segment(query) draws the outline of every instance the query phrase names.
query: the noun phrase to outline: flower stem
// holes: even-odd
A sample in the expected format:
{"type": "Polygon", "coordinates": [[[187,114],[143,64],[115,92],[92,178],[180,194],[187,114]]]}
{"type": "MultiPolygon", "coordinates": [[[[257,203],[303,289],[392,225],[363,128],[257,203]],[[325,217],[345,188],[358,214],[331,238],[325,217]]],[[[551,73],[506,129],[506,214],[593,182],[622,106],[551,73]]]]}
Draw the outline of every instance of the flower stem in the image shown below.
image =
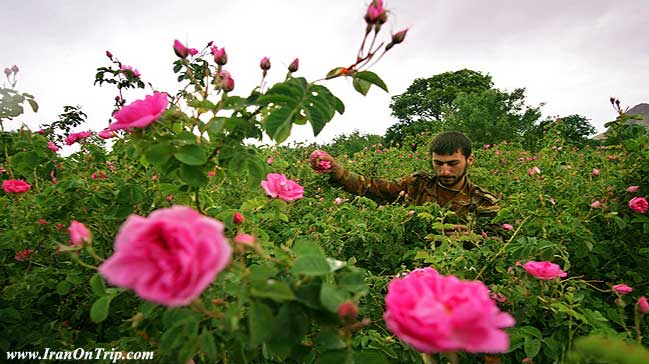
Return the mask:
{"type": "Polygon", "coordinates": [[[421,356],[424,364],[437,364],[437,363],[433,357],[429,354],[425,353],[421,353],[421,356]]]}

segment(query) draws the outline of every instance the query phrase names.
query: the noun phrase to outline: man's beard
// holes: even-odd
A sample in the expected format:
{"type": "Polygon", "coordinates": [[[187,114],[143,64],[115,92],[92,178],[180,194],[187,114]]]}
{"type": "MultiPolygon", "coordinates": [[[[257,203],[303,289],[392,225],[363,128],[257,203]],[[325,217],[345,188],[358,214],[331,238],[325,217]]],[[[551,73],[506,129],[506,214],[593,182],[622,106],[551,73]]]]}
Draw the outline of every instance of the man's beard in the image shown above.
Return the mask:
{"type": "Polygon", "coordinates": [[[438,176],[438,180],[440,184],[446,187],[450,187],[453,186],[464,178],[466,174],[467,167],[465,165],[465,168],[460,176],[455,177],[451,178],[438,176]]]}

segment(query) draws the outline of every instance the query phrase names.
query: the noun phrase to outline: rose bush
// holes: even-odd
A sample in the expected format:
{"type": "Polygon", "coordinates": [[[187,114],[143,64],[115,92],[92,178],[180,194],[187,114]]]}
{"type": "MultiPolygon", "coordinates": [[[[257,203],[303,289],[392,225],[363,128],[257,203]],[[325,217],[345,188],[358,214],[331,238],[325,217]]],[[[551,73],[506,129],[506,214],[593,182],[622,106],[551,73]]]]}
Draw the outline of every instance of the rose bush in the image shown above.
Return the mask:
{"type": "MultiPolygon", "coordinates": [[[[173,67],[182,91],[166,93],[168,104],[118,120],[149,124],[85,137],[76,152],[64,157],[48,149],[48,140],[62,146],[65,138],[83,125],[84,114],[72,107],[38,133],[11,123],[17,106],[33,106],[29,95],[3,89],[0,122],[16,129],[1,135],[0,179],[28,181],[31,186],[25,194],[0,193],[0,250],[2,254],[0,314],[3,330],[0,346],[3,351],[111,347],[126,351],[153,351],[160,363],[256,362],[261,363],[422,363],[421,356],[408,342],[420,347],[421,342],[400,340],[386,326],[393,320],[413,338],[429,340],[439,349],[460,348],[432,355],[438,362],[483,363],[570,363],[570,350],[584,350],[577,337],[589,335],[629,338],[647,343],[646,299],[649,258],[646,246],[649,218],[631,209],[628,202],[647,188],[648,138],[639,132],[625,139],[623,112],[615,122],[612,138],[605,146],[573,149],[550,128],[534,153],[508,141],[491,141],[488,148],[476,148],[476,162],[468,172],[474,182],[502,195],[502,209],[493,221],[470,220],[468,235],[448,236],[440,232],[458,222],[453,213],[436,205],[404,206],[402,196],[394,202],[350,195],[330,184],[328,177],[311,172],[310,157],[313,150],[328,151],[346,168],[369,175],[395,178],[430,167],[426,146],[432,135],[415,135],[402,147],[385,147],[377,138],[346,137],[330,145],[257,145],[243,141],[268,136],[277,143],[286,140],[294,124],[309,123],[317,135],[344,106],[326,87],[289,72],[285,80],[242,96],[232,95],[237,70],[229,69],[223,45],[194,48],[169,44],[169,54],[179,53],[173,67]],[[451,323],[454,329],[478,328],[469,335],[442,340],[451,331],[439,330],[440,337],[418,330],[408,318],[430,318],[431,307],[413,295],[396,299],[394,293],[410,284],[392,284],[395,275],[431,266],[439,273],[431,281],[458,288],[445,296],[432,297],[433,288],[420,290],[443,308],[434,323],[451,323]],[[520,262],[555,261],[571,273],[568,279],[532,279],[520,262]],[[229,264],[204,286],[213,267],[199,265],[230,241],[236,244],[229,264]],[[265,178],[270,173],[288,176],[304,190],[281,200],[282,187],[265,178]],[[74,221],[82,221],[93,238],[71,247],[67,228],[74,221]],[[505,311],[515,320],[463,320],[483,311],[492,319],[505,311]],[[635,290],[621,297],[611,293],[611,286],[624,281],[635,290]],[[206,219],[210,237],[186,233],[195,223],[202,226],[206,219]],[[95,272],[106,264],[113,265],[116,281],[95,272]],[[187,221],[171,212],[180,206],[193,211],[187,221]],[[186,247],[217,240],[221,242],[200,251],[186,247]],[[278,195],[270,199],[261,183],[265,179],[278,195]],[[421,309],[408,311],[406,297],[421,304],[421,309]],[[508,352],[483,354],[479,351],[500,351],[508,337],[508,352]],[[494,340],[477,343],[479,332],[494,340]],[[105,148],[104,137],[112,137],[112,149],[105,148]],[[235,211],[246,217],[235,221],[235,211]]],[[[98,68],[96,84],[119,86],[114,111],[126,110],[145,101],[128,103],[130,89],[146,87],[141,75],[135,75],[113,53],[108,53],[109,66],[98,68]]],[[[365,95],[371,85],[386,86],[364,67],[371,56],[366,52],[345,67],[336,67],[324,78],[349,77],[355,89],[365,95]]],[[[363,32],[370,45],[391,11],[380,1],[369,3],[363,32]]],[[[379,57],[387,46],[368,50],[379,57]]]]}

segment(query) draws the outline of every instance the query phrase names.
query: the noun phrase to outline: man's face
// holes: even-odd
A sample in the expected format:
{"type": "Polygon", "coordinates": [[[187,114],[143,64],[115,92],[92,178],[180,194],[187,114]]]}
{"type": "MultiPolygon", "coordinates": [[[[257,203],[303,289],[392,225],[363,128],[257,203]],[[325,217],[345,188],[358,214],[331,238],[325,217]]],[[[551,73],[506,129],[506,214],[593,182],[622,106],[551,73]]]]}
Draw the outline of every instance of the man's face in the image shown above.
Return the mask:
{"type": "Polygon", "coordinates": [[[446,187],[455,189],[460,188],[468,166],[472,164],[474,158],[472,154],[467,158],[462,154],[460,150],[457,150],[456,152],[450,155],[445,155],[433,153],[432,160],[433,167],[438,178],[439,183],[446,187]]]}

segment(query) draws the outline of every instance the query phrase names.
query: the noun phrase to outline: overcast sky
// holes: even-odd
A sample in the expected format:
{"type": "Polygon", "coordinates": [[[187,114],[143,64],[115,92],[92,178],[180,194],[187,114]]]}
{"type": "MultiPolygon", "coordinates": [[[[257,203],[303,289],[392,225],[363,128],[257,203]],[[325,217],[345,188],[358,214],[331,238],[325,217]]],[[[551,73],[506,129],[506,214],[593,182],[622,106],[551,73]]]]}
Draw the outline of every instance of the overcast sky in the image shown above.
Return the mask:
{"type": "MultiPolygon", "coordinates": [[[[109,65],[104,51],[109,50],[125,64],[138,69],[143,79],[162,91],[174,92],[179,88],[171,69],[175,56],[171,47],[176,37],[188,46],[201,49],[209,41],[227,50],[229,61],[226,67],[236,81],[235,95],[247,95],[260,79],[259,60],[265,55],[271,59],[270,82],[284,79],[287,65],[296,57],[301,58],[299,75],[311,80],[322,78],[332,67],[349,65],[354,61],[365,27],[363,16],[369,0],[219,0],[173,0],[155,1],[127,0],[3,0],[0,15],[0,67],[20,66],[18,90],[34,94],[41,107],[37,114],[29,112],[19,120],[33,128],[56,119],[64,105],[80,105],[88,116],[88,124],[78,129],[99,131],[107,125],[116,90],[108,86],[92,86],[97,67],[109,65]]],[[[383,36],[410,26],[406,42],[392,49],[372,70],[386,80],[390,93],[373,87],[366,98],[354,92],[350,81],[338,79],[323,83],[346,104],[346,112],[329,123],[318,138],[314,138],[309,126],[295,127],[290,141],[326,142],[337,135],[358,130],[364,133],[382,134],[397,120],[390,116],[390,97],[404,92],[414,79],[466,68],[490,74],[497,88],[508,90],[524,86],[529,106],[544,103],[543,116],[585,115],[600,132],[604,123],[616,117],[607,99],[612,96],[620,98],[623,105],[632,106],[649,100],[649,3],[645,0],[612,1],[608,0],[569,1],[559,0],[384,0],[390,12],[383,36]]],[[[128,101],[143,97],[145,93],[129,91],[125,95],[128,101]]]]}

